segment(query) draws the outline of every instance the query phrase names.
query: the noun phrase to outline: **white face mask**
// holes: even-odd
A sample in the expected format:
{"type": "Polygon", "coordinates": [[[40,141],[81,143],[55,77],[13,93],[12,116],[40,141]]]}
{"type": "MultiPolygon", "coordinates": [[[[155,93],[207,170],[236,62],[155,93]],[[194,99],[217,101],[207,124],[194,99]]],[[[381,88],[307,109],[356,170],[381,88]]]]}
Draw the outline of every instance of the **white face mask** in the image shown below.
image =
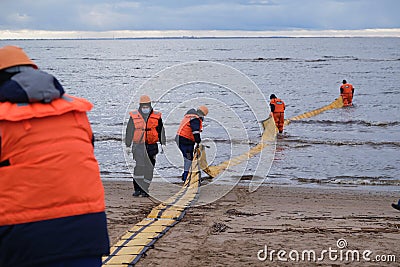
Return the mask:
{"type": "Polygon", "coordinates": [[[143,114],[149,114],[151,109],[149,108],[151,107],[142,107],[141,110],[143,114]]]}

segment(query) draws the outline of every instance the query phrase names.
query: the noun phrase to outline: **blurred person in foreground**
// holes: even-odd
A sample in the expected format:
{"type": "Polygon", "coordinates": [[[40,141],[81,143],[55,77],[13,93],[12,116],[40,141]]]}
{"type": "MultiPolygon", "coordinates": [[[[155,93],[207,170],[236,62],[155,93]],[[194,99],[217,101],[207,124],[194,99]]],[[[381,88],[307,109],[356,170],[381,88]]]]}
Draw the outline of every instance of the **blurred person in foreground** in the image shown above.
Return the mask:
{"type": "Polygon", "coordinates": [[[0,47],[0,206],[0,267],[23,267],[27,266],[54,267],[58,266],[69,267],[101,267],[101,256],[109,253],[109,243],[105,210],[104,191],[101,181],[98,163],[94,156],[93,135],[86,113],[92,108],[92,104],[86,100],[65,94],[62,86],[55,77],[38,69],[37,65],[29,58],[21,48],[13,46],[0,47]]]}

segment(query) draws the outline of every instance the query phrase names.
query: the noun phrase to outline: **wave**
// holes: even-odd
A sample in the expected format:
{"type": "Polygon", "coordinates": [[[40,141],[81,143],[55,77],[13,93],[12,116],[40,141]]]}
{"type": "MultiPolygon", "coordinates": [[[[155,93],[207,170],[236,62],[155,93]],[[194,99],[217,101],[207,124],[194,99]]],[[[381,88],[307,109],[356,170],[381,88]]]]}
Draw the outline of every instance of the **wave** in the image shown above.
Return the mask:
{"type": "Polygon", "coordinates": [[[115,181],[132,181],[132,177],[130,172],[122,172],[106,171],[102,170],[101,169],[100,174],[102,180],[115,181]]]}
{"type": "MultiPolygon", "coordinates": [[[[370,141],[339,140],[315,140],[310,139],[306,140],[298,139],[294,136],[288,136],[285,138],[281,139],[280,144],[295,144],[294,148],[302,148],[307,147],[313,145],[321,145],[344,146],[365,146],[380,147],[382,146],[400,148],[400,142],[392,141],[382,141],[378,142],[370,141]]],[[[210,142],[218,144],[237,145],[248,145],[253,146],[257,145],[258,141],[256,140],[252,140],[234,139],[230,140],[224,139],[214,139],[211,141],[204,140],[204,145],[208,145],[210,142]]],[[[95,142],[100,142],[111,141],[122,142],[123,140],[122,135],[95,135],[95,142]]],[[[166,142],[175,142],[173,138],[168,138],[166,142]]]]}
{"type": "Polygon", "coordinates": [[[400,92],[398,91],[386,91],[379,93],[385,95],[389,94],[393,94],[397,95],[400,94],[400,92]]]}
{"type": "Polygon", "coordinates": [[[243,62],[272,62],[278,61],[301,62],[324,62],[344,60],[348,61],[351,60],[365,62],[381,62],[396,61],[400,61],[400,58],[363,58],[359,58],[351,56],[323,56],[322,58],[306,59],[296,58],[284,57],[266,58],[262,57],[252,58],[238,58],[216,59],[201,59],[198,61],[214,61],[243,62]]]}
{"type": "Polygon", "coordinates": [[[83,60],[100,61],[114,61],[121,62],[138,61],[142,59],[138,58],[104,58],[86,57],[77,58],[69,57],[58,57],[55,59],[60,60],[83,60]]]}
{"type": "Polygon", "coordinates": [[[291,123],[309,124],[313,125],[317,124],[330,125],[358,125],[370,127],[382,127],[395,126],[400,125],[400,121],[380,121],[376,122],[359,120],[340,121],[326,120],[299,120],[295,121],[291,121],[291,123]]]}
{"type": "Polygon", "coordinates": [[[397,148],[400,147],[400,142],[392,141],[382,141],[378,142],[370,141],[357,141],[351,140],[353,141],[339,140],[308,140],[292,139],[288,139],[286,138],[281,140],[284,143],[296,143],[296,148],[299,148],[306,147],[309,145],[322,145],[343,146],[366,146],[379,147],[386,146],[393,147],[397,148]]]}
{"type": "Polygon", "coordinates": [[[114,171],[100,170],[100,173],[103,174],[117,174],[115,175],[121,174],[126,175],[130,175],[131,173],[127,171],[114,171]]]}
{"type": "Polygon", "coordinates": [[[361,176],[363,177],[351,176],[334,176],[336,177],[331,177],[323,179],[309,178],[293,178],[292,180],[296,181],[300,183],[323,184],[349,185],[377,185],[384,186],[384,185],[391,186],[400,186],[400,180],[392,179],[388,177],[367,177],[361,176]]]}
{"type": "Polygon", "coordinates": [[[271,58],[267,58],[260,57],[256,58],[236,58],[218,59],[213,59],[207,60],[209,59],[202,59],[198,60],[201,61],[207,62],[208,61],[219,62],[227,62],[225,61],[232,62],[250,62],[275,61],[302,61],[292,58],[281,57],[271,58]]]}
{"type": "Polygon", "coordinates": [[[356,57],[352,56],[323,56],[323,58],[330,59],[334,59],[332,60],[337,59],[347,59],[345,60],[350,59],[357,59],[356,57]]]}
{"type": "MultiPolygon", "coordinates": [[[[257,141],[252,141],[240,139],[233,139],[229,140],[225,139],[212,139],[211,143],[212,142],[214,143],[231,144],[249,145],[257,145],[257,141]]],[[[204,143],[206,146],[208,142],[206,141],[204,143]]]]}
{"type": "MultiPolygon", "coordinates": [[[[210,142],[215,143],[225,144],[232,145],[230,144],[239,145],[249,145],[254,146],[252,145],[257,145],[257,141],[253,141],[238,139],[226,140],[228,139],[213,139],[212,141],[204,140],[204,145],[208,145],[210,142]]],[[[95,134],[95,142],[113,141],[122,142],[124,138],[120,135],[108,135],[98,134],[100,135],[95,134]]],[[[167,138],[167,143],[171,142],[175,142],[175,138],[167,138]]]]}
{"type": "Polygon", "coordinates": [[[323,59],[321,60],[329,61],[333,61],[344,60],[348,61],[349,60],[359,61],[368,62],[377,62],[396,61],[400,61],[400,58],[359,58],[352,56],[323,56],[323,59]]]}
{"type": "Polygon", "coordinates": [[[216,48],[212,50],[216,51],[234,51],[235,49],[220,48],[216,48]]]}
{"type": "Polygon", "coordinates": [[[121,135],[115,136],[117,135],[96,135],[95,133],[95,142],[110,141],[116,141],[120,142],[122,141],[122,137],[121,135]]]}

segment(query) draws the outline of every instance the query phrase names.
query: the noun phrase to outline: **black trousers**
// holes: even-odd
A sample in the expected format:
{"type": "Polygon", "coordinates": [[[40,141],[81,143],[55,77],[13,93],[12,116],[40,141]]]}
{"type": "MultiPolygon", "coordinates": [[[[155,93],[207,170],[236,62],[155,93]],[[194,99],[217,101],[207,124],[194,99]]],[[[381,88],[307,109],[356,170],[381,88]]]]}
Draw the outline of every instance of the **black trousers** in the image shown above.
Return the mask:
{"type": "Polygon", "coordinates": [[[135,160],[136,164],[134,168],[134,176],[133,183],[135,192],[144,192],[148,193],[151,182],[153,178],[154,168],[156,161],[156,157],[158,150],[157,144],[148,145],[146,144],[134,144],[132,148],[133,158],[135,160]]]}

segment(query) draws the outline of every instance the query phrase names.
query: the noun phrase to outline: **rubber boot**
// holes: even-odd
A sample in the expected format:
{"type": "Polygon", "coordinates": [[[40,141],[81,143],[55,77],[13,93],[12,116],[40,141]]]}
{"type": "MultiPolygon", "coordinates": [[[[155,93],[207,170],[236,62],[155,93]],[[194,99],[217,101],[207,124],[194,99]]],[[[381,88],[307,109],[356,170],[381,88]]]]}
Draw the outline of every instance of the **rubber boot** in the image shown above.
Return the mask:
{"type": "Polygon", "coordinates": [[[142,191],[140,187],[136,181],[135,180],[134,178],[133,181],[134,191],[132,195],[132,196],[136,197],[140,196],[142,191]]]}
{"type": "Polygon", "coordinates": [[[400,200],[399,198],[398,204],[396,204],[392,203],[392,207],[395,209],[400,211],[400,200]]]}

